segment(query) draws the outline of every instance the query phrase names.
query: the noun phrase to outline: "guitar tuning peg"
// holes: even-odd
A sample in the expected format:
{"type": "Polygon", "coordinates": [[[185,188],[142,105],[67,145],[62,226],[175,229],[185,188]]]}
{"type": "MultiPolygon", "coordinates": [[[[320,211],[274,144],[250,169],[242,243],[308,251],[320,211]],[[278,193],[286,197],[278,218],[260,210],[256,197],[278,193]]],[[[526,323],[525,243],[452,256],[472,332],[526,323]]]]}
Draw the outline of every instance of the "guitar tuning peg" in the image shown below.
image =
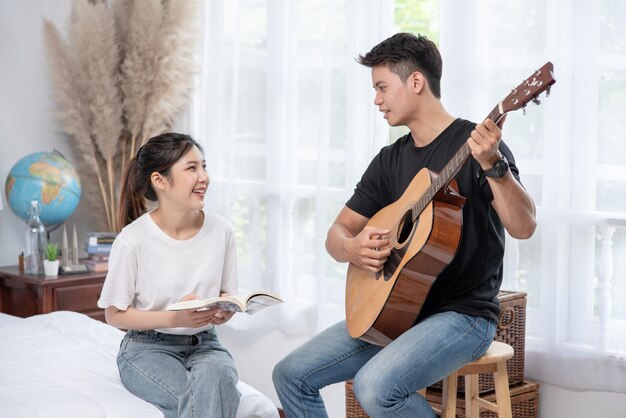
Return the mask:
{"type": "Polygon", "coordinates": [[[523,114],[525,117],[526,113],[526,106],[525,104],[522,108],[523,114]]]}
{"type": "Polygon", "coordinates": [[[549,97],[550,95],[551,90],[551,86],[549,86],[546,90],[546,97],[549,97]]]}
{"type": "Polygon", "coordinates": [[[542,102],[537,98],[533,98],[532,101],[534,104],[538,105],[542,102]]]}

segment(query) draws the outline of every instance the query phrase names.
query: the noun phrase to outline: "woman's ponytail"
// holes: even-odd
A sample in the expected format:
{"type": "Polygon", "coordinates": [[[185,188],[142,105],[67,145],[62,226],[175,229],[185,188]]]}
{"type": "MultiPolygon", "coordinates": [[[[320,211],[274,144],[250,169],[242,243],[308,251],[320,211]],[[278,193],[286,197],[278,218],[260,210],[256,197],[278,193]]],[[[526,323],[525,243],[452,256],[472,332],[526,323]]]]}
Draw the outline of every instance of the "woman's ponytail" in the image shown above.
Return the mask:
{"type": "Polygon", "coordinates": [[[146,186],[145,179],[140,179],[137,177],[142,177],[138,167],[137,158],[135,157],[129,162],[123,179],[120,200],[119,221],[122,228],[129,224],[146,212],[146,206],[142,189],[146,186]]]}

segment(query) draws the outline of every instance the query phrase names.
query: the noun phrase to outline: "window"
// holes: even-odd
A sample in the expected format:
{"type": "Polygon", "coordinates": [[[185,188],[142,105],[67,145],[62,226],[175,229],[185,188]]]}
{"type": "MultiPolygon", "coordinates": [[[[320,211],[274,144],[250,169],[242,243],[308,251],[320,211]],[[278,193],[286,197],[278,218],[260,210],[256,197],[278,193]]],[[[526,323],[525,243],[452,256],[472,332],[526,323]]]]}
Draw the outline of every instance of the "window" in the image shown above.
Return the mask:
{"type": "MultiPolygon", "coordinates": [[[[503,289],[529,292],[527,330],[528,374],[543,381],[573,387],[585,370],[620,370],[626,374],[626,276],[622,273],[626,265],[626,128],[620,119],[626,109],[626,3],[607,0],[588,2],[546,0],[474,1],[439,0],[321,1],[218,0],[207,2],[204,63],[193,111],[193,133],[204,142],[212,185],[206,198],[209,209],[222,214],[234,224],[238,239],[242,288],[266,288],[310,303],[313,320],[321,327],[343,316],[345,265],[338,264],[326,254],[324,243],[327,230],[373,156],[383,146],[407,131],[390,130],[374,107],[369,70],[358,66],[353,59],[392,33],[401,30],[426,34],[439,45],[444,61],[442,100],[448,112],[478,122],[515,86],[547,61],[554,62],[556,85],[540,106],[511,114],[505,123],[504,138],[513,151],[524,183],[537,202],[539,227],[530,241],[507,240],[503,289]]],[[[596,389],[626,390],[616,379],[601,378],[596,389]]]]}
{"type": "Polygon", "coordinates": [[[524,118],[521,114],[509,114],[504,129],[504,139],[514,152],[525,185],[537,202],[539,227],[535,235],[527,241],[508,240],[503,288],[528,291],[527,348],[531,361],[526,363],[529,375],[545,381],[575,388],[580,376],[593,369],[596,375],[603,376],[595,387],[599,389],[622,390],[621,383],[609,378],[612,368],[626,369],[625,277],[622,273],[626,258],[626,149],[623,145],[626,129],[618,122],[626,102],[626,36],[622,30],[626,17],[626,4],[612,1],[584,2],[545,0],[517,0],[504,3],[493,0],[483,0],[463,3],[441,0],[440,35],[444,64],[443,96],[450,111],[478,121],[513,87],[548,60],[554,62],[556,83],[549,98],[539,108],[529,107],[524,118]]]}

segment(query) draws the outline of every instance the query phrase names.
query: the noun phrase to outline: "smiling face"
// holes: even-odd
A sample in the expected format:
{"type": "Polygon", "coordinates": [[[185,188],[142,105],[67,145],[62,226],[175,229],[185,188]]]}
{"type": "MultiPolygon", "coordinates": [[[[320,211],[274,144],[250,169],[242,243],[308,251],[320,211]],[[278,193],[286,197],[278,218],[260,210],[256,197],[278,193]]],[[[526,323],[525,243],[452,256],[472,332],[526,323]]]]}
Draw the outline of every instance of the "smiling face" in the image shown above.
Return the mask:
{"type": "Polygon", "coordinates": [[[386,64],[373,66],[371,71],[373,87],[376,91],[374,103],[384,115],[384,117],[391,126],[409,125],[410,121],[414,119],[417,108],[417,99],[423,85],[419,86],[421,74],[417,73],[412,74],[407,80],[401,80],[399,76],[391,71],[386,64]],[[416,85],[416,76],[418,79],[416,85]]]}
{"type": "Polygon", "coordinates": [[[204,207],[204,198],[210,179],[206,170],[206,164],[203,153],[195,145],[170,168],[167,178],[157,173],[152,174],[161,177],[156,179],[153,178],[159,199],[160,205],[165,204],[169,206],[182,209],[199,210],[204,207]]]}

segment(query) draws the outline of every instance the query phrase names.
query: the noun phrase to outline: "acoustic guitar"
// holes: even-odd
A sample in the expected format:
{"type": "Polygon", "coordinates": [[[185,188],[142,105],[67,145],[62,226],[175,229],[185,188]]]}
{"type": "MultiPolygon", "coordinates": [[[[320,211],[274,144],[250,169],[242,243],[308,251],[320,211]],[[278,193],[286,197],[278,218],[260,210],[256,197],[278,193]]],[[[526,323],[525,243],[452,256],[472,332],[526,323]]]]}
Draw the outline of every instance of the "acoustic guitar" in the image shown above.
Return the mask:
{"type": "MultiPolygon", "coordinates": [[[[436,173],[424,168],[417,173],[401,197],[396,201],[380,210],[368,221],[367,225],[391,230],[384,238],[390,240],[392,251],[381,272],[373,272],[361,269],[352,263],[348,266],[346,292],[346,318],[349,335],[383,347],[409,329],[415,324],[429,291],[440,273],[453,260],[460,242],[462,226],[462,209],[466,199],[459,194],[457,183],[453,178],[471,155],[471,149],[465,142],[440,173],[436,173]]],[[[550,86],[555,83],[552,63],[548,62],[514,89],[491,112],[488,117],[497,123],[509,112],[524,108],[531,101],[539,105],[538,96],[545,91],[549,94],[550,86]]]]}

